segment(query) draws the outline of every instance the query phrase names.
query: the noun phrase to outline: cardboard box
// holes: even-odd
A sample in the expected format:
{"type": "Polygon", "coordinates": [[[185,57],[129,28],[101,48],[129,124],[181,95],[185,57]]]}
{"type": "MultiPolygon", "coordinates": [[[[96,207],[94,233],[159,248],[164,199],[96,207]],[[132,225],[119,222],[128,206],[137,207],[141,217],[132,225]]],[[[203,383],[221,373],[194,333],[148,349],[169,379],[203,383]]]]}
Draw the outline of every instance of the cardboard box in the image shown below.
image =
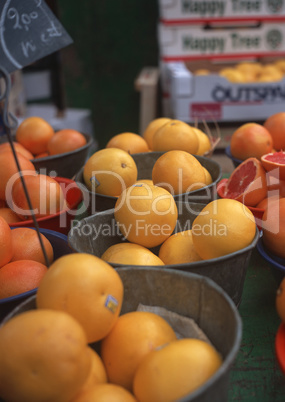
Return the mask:
{"type": "Polygon", "coordinates": [[[159,11],[161,20],[170,23],[191,22],[220,21],[224,20],[233,21],[248,20],[273,21],[271,20],[279,21],[285,18],[285,3],[281,1],[255,0],[242,1],[238,0],[163,0],[159,0],[159,11]]]}
{"type": "Polygon", "coordinates": [[[259,25],[238,27],[230,26],[222,28],[220,27],[208,27],[204,25],[170,25],[158,23],[158,38],[160,54],[160,58],[165,62],[188,60],[241,58],[251,57],[274,56],[280,56],[285,54],[285,24],[275,23],[263,23],[259,25]]]}
{"type": "MultiPolygon", "coordinates": [[[[285,78],[279,81],[273,82],[232,83],[225,78],[214,72],[205,76],[194,75],[190,70],[191,64],[194,70],[195,68],[193,64],[189,62],[189,68],[185,62],[164,63],[164,74],[167,78],[172,114],[173,118],[185,121],[190,123],[199,121],[220,122],[243,121],[255,121],[264,120],[272,114],[285,111],[285,78]]],[[[213,65],[217,70],[218,66],[213,65]]]]}

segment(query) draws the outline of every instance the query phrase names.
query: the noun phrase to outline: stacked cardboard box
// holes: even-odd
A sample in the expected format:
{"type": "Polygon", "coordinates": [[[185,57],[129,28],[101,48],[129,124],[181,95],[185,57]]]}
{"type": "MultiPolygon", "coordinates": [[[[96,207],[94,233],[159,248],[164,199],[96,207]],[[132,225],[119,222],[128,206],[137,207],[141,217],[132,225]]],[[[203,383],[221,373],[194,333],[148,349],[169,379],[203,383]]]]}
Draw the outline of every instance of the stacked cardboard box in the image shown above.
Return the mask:
{"type": "Polygon", "coordinates": [[[219,72],[226,68],[235,68],[238,63],[245,62],[257,63],[263,66],[285,58],[285,2],[280,1],[252,0],[243,1],[239,0],[159,0],[160,20],[158,27],[158,37],[160,53],[160,65],[164,114],[189,122],[200,120],[221,122],[259,120],[263,120],[273,113],[285,110],[285,80],[282,76],[277,79],[246,81],[231,80],[219,72]],[[206,75],[196,74],[197,70],[207,70],[206,75]]]}

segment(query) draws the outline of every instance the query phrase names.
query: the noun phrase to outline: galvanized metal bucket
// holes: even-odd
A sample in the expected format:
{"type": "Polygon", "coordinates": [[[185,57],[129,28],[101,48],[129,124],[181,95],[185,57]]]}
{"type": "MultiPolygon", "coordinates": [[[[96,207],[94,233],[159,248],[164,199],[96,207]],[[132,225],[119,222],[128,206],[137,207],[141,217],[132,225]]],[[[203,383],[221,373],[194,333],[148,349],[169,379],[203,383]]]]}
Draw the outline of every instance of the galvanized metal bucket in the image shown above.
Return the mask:
{"type": "MultiPolygon", "coordinates": [[[[229,254],[222,257],[209,260],[205,260],[192,263],[165,265],[164,269],[174,268],[175,269],[199,274],[208,277],[213,280],[227,292],[238,307],[242,298],[242,293],[247,269],[252,252],[259,238],[259,232],[257,228],[255,237],[251,244],[247,247],[234,253],[229,254]]],[[[123,237],[116,223],[114,216],[114,209],[106,211],[102,211],[81,220],[78,225],[72,228],[68,234],[68,242],[73,249],[78,252],[85,252],[99,257],[112,245],[124,241],[123,237]]],[[[191,229],[193,221],[197,215],[203,208],[206,204],[194,203],[177,202],[178,212],[178,217],[176,231],[179,231],[191,229]]],[[[123,266],[122,264],[110,264],[115,267],[123,266]]],[[[158,252],[158,247],[151,250],[157,254],[158,252]]]]}
{"type": "Polygon", "coordinates": [[[36,169],[38,171],[48,175],[52,174],[57,176],[72,179],[85,163],[88,157],[88,155],[92,150],[93,145],[94,147],[94,141],[91,135],[83,134],[87,141],[85,145],[80,148],[73,151],[62,154],[54,155],[40,158],[36,158],[32,160],[32,162],[36,169]]]}
{"type": "MultiPolygon", "coordinates": [[[[171,312],[193,319],[221,355],[223,359],[223,364],[215,374],[202,386],[194,392],[182,398],[179,402],[227,402],[228,396],[230,373],[240,346],[242,335],[242,322],[236,306],[225,292],[211,280],[202,276],[177,270],[160,268],[154,269],[147,267],[125,267],[116,269],[122,279],[124,286],[124,299],[121,314],[137,310],[139,304],[162,307],[171,312]]],[[[36,308],[35,297],[34,295],[13,310],[11,314],[7,316],[3,322],[22,312],[36,308]]]]}

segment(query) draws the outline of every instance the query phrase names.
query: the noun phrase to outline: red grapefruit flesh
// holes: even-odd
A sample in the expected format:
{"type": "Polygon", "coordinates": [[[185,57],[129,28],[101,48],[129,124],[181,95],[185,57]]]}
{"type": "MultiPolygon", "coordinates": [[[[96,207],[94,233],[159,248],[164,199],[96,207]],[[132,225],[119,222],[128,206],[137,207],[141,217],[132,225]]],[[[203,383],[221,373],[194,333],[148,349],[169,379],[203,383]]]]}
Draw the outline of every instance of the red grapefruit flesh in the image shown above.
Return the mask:
{"type": "Polygon", "coordinates": [[[254,207],[263,199],[266,197],[267,193],[266,176],[266,172],[261,163],[257,158],[249,158],[241,163],[232,173],[226,184],[224,196],[227,198],[235,199],[239,201],[248,206],[254,207]]]}
{"type": "Polygon", "coordinates": [[[270,153],[269,153],[262,156],[261,161],[262,164],[265,170],[274,173],[275,174],[273,175],[281,180],[285,180],[285,152],[281,151],[278,152],[270,153]],[[273,172],[272,172],[273,170],[277,170],[273,172]]]}

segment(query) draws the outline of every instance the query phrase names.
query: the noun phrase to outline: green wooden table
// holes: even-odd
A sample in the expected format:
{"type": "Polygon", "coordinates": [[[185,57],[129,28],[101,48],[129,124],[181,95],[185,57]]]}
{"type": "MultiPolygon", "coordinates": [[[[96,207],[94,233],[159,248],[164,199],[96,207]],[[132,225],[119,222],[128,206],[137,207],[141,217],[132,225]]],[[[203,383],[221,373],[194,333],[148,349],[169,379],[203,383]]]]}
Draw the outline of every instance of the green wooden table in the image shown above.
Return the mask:
{"type": "Polygon", "coordinates": [[[241,346],[234,365],[231,372],[231,379],[229,393],[229,401],[241,401],[245,402],[250,401],[266,402],[285,401],[285,378],[280,371],[275,354],[275,338],[276,332],[280,324],[280,320],[275,309],[275,296],[278,284],[272,273],[268,264],[259,254],[256,248],[253,252],[248,269],[243,292],[242,300],[239,310],[243,323],[243,336],[241,346]]]}

